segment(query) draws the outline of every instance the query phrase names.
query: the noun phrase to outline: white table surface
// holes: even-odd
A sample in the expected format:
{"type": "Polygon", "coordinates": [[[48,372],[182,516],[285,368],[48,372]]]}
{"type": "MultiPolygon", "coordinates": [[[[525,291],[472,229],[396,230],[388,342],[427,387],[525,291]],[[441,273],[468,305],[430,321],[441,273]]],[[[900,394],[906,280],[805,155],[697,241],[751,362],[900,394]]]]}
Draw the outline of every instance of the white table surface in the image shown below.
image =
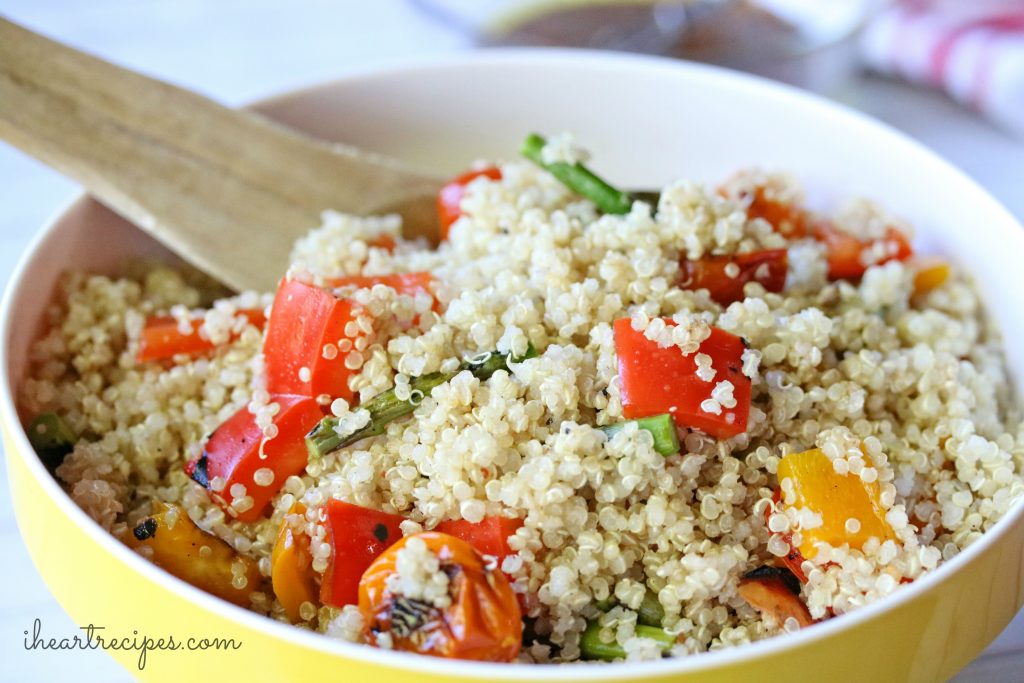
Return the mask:
{"type": "MultiPolygon", "coordinates": [[[[283,89],[333,78],[354,68],[469,48],[468,39],[418,15],[404,0],[308,0],[285,2],[270,0],[149,0],[145,2],[127,0],[5,0],[0,10],[7,17],[128,66],[213,95],[233,105],[283,89]]],[[[900,127],[953,161],[983,184],[1019,216],[1024,217],[1024,145],[938,95],[869,77],[818,78],[817,89],[900,127]]],[[[36,617],[41,619],[45,632],[60,637],[73,635],[78,629],[55,601],[35,571],[18,534],[7,491],[6,470],[0,472],[0,554],[4,559],[0,583],[0,681],[131,681],[133,677],[102,652],[26,652],[21,639],[36,617]]],[[[74,191],[74,184],[0,143],[0,281],[6,283],[21,251],[58,203],[74,191]]],[[[989,649],[954,680],[959,683],[1024,681],[1024,612],[989,649]]]]}

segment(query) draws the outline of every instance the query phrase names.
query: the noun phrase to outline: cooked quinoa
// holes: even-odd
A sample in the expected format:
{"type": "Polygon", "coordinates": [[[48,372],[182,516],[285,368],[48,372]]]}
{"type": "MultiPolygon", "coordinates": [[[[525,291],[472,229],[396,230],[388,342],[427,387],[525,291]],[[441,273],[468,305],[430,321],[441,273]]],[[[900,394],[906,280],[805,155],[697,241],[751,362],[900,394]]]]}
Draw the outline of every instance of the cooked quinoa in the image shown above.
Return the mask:
{"type": "MultiPolygon", "coordinates": [[[[783,457],[818,447],[837,473],[876,488],[889,538],[871,537],[859,548],[818,542],[813,559],[804,558],[801,597],[812,620],[828,619],[884,597],[959,553],[999,520],[1023,491],[1024,440],[1001,347],[968,274],[957,268],[933,290],[915,293],[913,262],[890,259],[884,239],[862,255],[868,267],[861,278],[829,280],[825,245],[810,237],[787,235],[748,210],[757,192],[787,206],[801,206],[803,193],[792,177],[755,171],[740,173],[718,188],[683,179],[664,188],[656,206],[639,200],[623,215],[603,214],[539,167],[519,161],[501,164],[499,180],[483,177],[467,184],[459,218],[439,247],[402,240],[400,218],[324,214],[324,223],[296,245],[288,278],[326,287],[333,278],[428,271],[434,278],[433,293],[403,294],[383,284],[338,291],[360,310],[344,338],[321,349],[325,360],[344,354],[353,399],[317,395],[343,437],[367,426],[372,417],[361,405],[393,387],[397,399],[416,403],[410,416],[389,423],[383,433],[310,461],[304,472],[281,479],[270,466],[256,470],[251,487],[278,487],[266,516],[248,524],[232,518],[252,507],[251,489],[213,477],[206,489],[185,473],[220,424],[246,406],[271,444],[279,407],[267,389],[260,327],[238,312],[271,307],[272,294],[246,293],[210,301],[209,288],[181,271],[159,266],[137,276],[68,275],[47,315],[48,330],[33,349],[33,367],[19,394],[24,415],[56,411],[80,438],[55,472],[77,504],[103,527],[122,540],[152,514],[153,500],[177,504],[198,525],[256,564],[267,584],[249,596],[252,610],[291,622],[270,586],[271,552],[283,524],[306,538],[317,583],[329,566],[332,550],[321,511],[330,499],[403,516],[401,534],[416,534],[449,519],[475,523],[494,516],[521,519],[499,568],[517,594],[529,628],[519,659],[526,662],[575,662],[588,621],[632,660],[662,657],[665,649],[637,632],[638,610],[649,592],[664,611],[661,627],[675,639],[667,653],[680,657],[758,640],[799,627],[753,607],[737,592],[744,575],[760,566],[775,566],[824,522],[816,511],[794,505],[794,481],[776,476],[783,457]],[[651,434],[630,424],[608,438],[599,427],[624,420],[613,323],[622,317],[653,343],[691,357],[709,393],[699,409],[724,420],[737,409],[737,381],[700,349],[713,327],[742,337],[742,374],[751,384],[749,420],[740,434],[719,440],[697,430],[680,430],[681,452],[667,457],[656,451],[651,434]],[[774,293],[751,281],[740,300],[725,306],[681,284],[681,259],[786,249],[789,263],[784,292],[774,293]],[[143,325],[153,315],[172,315],[186,333],[193,318],[203,315],[200,335],[217,347],[207,354],[141,364],[137,357],[143,325]],[[485,381],[464,370],[424,395],[409,383],[432,372],[457,372],[464,360],[494,349],[511,360],[485,381]],[[231,507],[219,506],[210,494],[230,494],[231,507]],[[394,239],[395,247],[376,246],[382,234],[394,239]]],[[[441,609],[449,604],[449,580],[431,550],[410,538],[387,585],[393,592],[441,609]]],[[[861,199],[831,213],[839,230],[862,239],[880,238],[890,226],[909,234],[909,226],[861,199]]],[[[298,625],[351,641],[363,639],[362,616],[354,605],[342,609],[303,602],[298,625]]],[[[574,163],[586,157],[563,137],[545,148],[546,161],[574,163]]],[[[864,520],[850,516],[845,531],[857,535],[864,520]]],[[[232,574],[244,584],[244,566],[232,574]]]]}

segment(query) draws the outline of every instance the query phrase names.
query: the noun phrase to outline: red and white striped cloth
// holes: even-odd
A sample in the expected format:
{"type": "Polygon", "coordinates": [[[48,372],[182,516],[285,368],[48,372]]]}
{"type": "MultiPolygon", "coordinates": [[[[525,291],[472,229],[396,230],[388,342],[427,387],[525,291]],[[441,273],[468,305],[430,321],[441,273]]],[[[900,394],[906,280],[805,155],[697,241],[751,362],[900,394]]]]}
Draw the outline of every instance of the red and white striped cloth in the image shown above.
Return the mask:
{"type": "Polygon", "coordinates": [[[1024,0],[902,0],[883,11],[865,27],[861,45],[864,59],[868,66],[880,72],[942,88],[955,98],[977,109],[1024,137],[1024,0]]]}

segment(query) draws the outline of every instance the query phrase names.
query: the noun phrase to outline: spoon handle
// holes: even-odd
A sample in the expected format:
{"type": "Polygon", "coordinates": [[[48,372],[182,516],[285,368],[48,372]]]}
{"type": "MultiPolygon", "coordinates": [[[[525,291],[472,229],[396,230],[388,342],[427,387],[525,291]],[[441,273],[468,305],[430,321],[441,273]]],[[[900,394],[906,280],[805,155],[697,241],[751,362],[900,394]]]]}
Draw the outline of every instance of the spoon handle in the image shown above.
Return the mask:
{"type": "Polygon", "coordinates": [[[435,190],[440,184],[393,161],[348,147],[317,142],[246,111],[230,109],[200,95],[130,71],[57,43],[0,18],[0,138],[73,178],[104,203],[158,238],[186,259],[236,289],[272,289],[286,269],[293,240],[319,223],[319,213],[328,207],[359,214],[399,203],[402,199],[435,190]]]}

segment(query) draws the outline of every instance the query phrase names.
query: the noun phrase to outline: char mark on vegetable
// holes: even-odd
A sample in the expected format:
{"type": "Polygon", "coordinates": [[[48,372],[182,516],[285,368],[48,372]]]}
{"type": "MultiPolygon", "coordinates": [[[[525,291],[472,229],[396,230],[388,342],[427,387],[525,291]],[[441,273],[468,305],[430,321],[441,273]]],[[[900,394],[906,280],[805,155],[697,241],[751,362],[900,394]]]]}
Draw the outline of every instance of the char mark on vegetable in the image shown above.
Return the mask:
{"type": "Polygon", "coordinates": [[[143,541],[152,538],[156,535],[157,527],[157,523],[155,519],[151,517],[146,519],[135,527],[133,530],[134,537],[139,541],[143,541]]]}

